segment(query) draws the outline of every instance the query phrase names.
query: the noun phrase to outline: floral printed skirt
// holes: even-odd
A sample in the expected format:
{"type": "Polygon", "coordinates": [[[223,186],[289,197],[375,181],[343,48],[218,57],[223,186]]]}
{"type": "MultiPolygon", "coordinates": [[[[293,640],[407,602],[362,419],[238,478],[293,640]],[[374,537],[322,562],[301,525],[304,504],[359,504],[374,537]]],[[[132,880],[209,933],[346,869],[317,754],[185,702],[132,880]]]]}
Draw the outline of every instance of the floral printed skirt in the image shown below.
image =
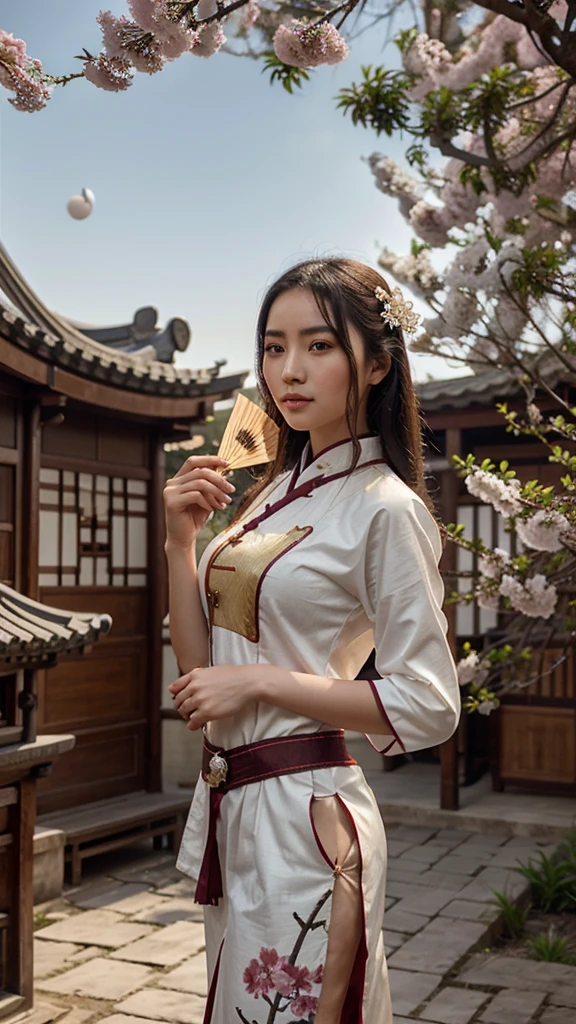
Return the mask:
{"type": "MultiPolygon", "coordinates": [[[[359,766],[319,769],[270,779],[229,792],[222,803],[217,835],[225,894],[217,906],[204,908],[209,990],[205,1024],[314,1024],[317,1014],[324,1020],[334,1019],[329,1007],[331,997],[340,998],[339,1024],[393,1024],[382,933],[385,895],[386,841],[378,806],[359,766]],[[344,822],[349,838],[348,848],[333,846],[330,822],[334,811],[336,824],[344,822]],[[344,978],[345,990],[337,994],[344,978]]],[[[201,855],[186,849],[186,833],[179,859],[181,869],[197,877],[193,864],[201,855]]]]}

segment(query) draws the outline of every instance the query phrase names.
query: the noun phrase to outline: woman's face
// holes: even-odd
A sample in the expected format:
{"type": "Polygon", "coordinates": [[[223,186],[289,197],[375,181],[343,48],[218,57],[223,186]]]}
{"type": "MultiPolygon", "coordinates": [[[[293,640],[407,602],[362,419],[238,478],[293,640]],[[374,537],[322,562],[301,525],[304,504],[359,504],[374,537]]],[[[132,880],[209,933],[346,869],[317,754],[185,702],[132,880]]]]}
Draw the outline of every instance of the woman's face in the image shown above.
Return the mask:
{"type": "MultiPolygon", "coordinates": [[[[281,294],[271,306],[264,340],[263,375],[275,403],[290,426],[296,430],[309,431],[313,452],[349,436],[346,420],[346,405],[350,382],[350,366],[345,352],[324,320],[311,290],[303,288],[295,288],[281,294]],[[290,395],[299,396],[291,401],[290,395]]],[[[367,429],[365,410],[370,386],[385,377],[385,371],[376,369],[372,362],[367,365],[363,340],[358,331],[349,324],[348,328],[358,374],[359,402],[357,430],[363,434],[367,429]]]]}

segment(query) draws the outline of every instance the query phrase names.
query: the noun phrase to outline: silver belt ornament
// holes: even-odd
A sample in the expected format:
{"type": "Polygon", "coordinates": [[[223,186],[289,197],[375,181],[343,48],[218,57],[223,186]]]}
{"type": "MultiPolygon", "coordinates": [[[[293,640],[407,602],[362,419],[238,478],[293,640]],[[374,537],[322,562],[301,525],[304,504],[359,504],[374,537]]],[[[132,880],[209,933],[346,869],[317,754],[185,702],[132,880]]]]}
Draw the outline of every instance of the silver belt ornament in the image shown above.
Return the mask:
{"type": "Polygon", "coordinates": [[[228,764],[224,757],[219,753],[214,754],[209,762],[209,767],[210,771],[205,780],[209,787],[215,788],[225,781],[228,773],[228,764]]]}

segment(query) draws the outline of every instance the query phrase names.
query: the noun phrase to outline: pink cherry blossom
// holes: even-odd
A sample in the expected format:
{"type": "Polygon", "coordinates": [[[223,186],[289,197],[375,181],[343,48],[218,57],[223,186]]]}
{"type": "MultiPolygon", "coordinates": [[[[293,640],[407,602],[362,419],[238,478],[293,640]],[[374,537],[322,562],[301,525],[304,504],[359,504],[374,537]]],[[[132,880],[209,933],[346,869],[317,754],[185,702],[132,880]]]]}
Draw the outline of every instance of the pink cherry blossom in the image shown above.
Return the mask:
{"type": "Polygon", "coordinates": [[[313,67],[325,64],[334,64],[344,61],[349,55],[349,48],[346,42],[335,27],[329,23],[313,24],[292,18],[289,25],[280,25],[275,34],[273,42],[275,53],[279,60],[288,65],[302,68],[313,67]]]}
{"type": "Polygon", "coordinates": [[[199,28],[196,34],[196,40],[190,48],[192,55],[199,57],[208,58],[214,55],[226,43],[226,37],[219,23],[217,22],[212,22],[204,26],[199,28]]]}
{"type": "Polygon", "coordinates": [[[284,996],[289,997],[299,994],[301,990],[305,992],[310,992],[312,988],[312,984],[310,972],[305,966],[292,965],[282,959],[278,964],[271,972],[271,976],[274,987],[284,996]]]}
{"type": "Polygon", "coordinates": [[[216,15],[218,10],[217,0],[199,0],[196,9],[196,18],[200,21],[216,15]]]}
{"type": "Polygon", "coordinates": [[[86,79],[97,87],[105,90],[114,92],[125,91],[132,83],[133,68],[128,60],[116,57],[109,57],[103,53],[94,59],[84,63],[84,75],[86,79]]]}
{"type": "Polygon", "coordinates": [[[261,11],[257,0],[248,0],[247,5],[240,10],[240,23],[243,29],[248,30],[255,24],[261,13],[261,11]]]}
{"type": "Polygon", "coordinates": [[[15,95],[8,100],[16,109],[26,112],[34,112],[45,107],[50,95],[50,91],[40,61],[32,58],[26,53],[26,44],[22,39],[17,39],[10,33],[0,29],[0,84],[15,95]]]}
{"type": "Polygon", "coordinates": [[[144,73],[153,74],[161,71],[164,65],[162,48],[158,40],[148,32],[146,32],[137,24],[124,17],[117,18],[109,11],[105,12],[101,11],[98,16],[97,20],[102,30],[104,48],[108,57],[114,57],[130,61],[136,70],[144,73]]]}
{"type": "Polygon", "coordinates": [[[135,22],[148,32],[154,33],[164,57],[168,60],[174,60],[190,49],[196,37],[183,20],[175,21],[170,18],[167,5],[165,0],[128,0],[128,6],[135,22]]]}
{"type": "Polygon", "coordinates": [[[274,986],[271,977],[271,971],[280,962],[284,963],[284,957],[281,961],[276,950],[263,947],[260,951],[260,960],[253,958],[244,972],[243,979],[247,992],[253,995],[257,998],[261,995],[266,995],[274,986]]]}
{"type": "Polygon", "coordinates": [[[315,1014],[318,1007],[318,999],[315,997],[307,995],[301,995],[291,1003],[289,1008],[291,1013],[296,1018],[304,1018],[308,1019],[310,1014],[315,1014]]]}

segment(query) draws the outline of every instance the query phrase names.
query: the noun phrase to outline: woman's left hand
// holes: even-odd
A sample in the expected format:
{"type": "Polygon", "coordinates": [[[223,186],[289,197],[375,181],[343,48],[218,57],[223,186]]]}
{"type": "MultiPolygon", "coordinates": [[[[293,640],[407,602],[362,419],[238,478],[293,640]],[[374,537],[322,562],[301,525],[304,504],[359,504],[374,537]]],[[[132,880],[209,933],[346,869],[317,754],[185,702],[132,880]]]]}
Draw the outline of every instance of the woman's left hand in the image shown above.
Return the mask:
{"type": "Polygon", "coordinates": [[[209,721],[233,716],[240,712],[250,701],[254,700],[244,666],[232,665],[218,665],[210,667],[199,668],[187,673],[171,684],[168,688],[173,697],[174,705],[182,717],[187,720],[189,729],[193,731],[200,729],[209,721]]]}

